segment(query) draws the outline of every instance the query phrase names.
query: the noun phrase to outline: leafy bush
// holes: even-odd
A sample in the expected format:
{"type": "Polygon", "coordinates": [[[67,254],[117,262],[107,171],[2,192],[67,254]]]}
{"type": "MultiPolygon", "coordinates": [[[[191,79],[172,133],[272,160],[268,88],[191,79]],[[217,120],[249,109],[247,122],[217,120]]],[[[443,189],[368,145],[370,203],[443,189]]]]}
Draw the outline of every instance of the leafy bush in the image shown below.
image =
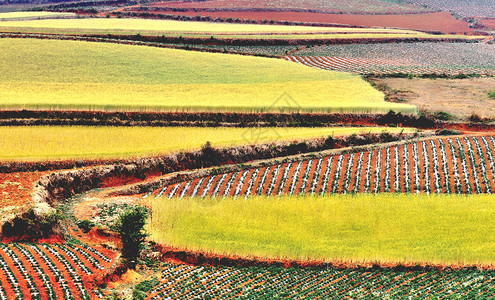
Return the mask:
{"type": "Polygon", "coordinates": [[[55,233],[55,229],[60,226],[61,222],[64,218],[63,214],[59,210],[43,215],[37,215],[32,208],[28,210],[28,211],[9,222],[5,223],[1,229],[1,234],[6,237],[24,237],[27,239],[46,238],[55,233]]]}
{"type": "Polygon", "coordinates": [[[204,166],[208,166],[221,164],[220,163],[220,154],[218,150],[213,147],[210,141],[208,141],[202,146],[201,150],[204,166]]]}
{"type": "Polygon", "coordinates": [[[488,92],[488,97],[491,99],[495,99],[495,90],[491,91],[488,92]]]}
{"type": "Polygon", "coordinates": [[[94,223],[91,221],[86,219],[84,220],[78,221],[77,225],[84,233],[88,233],[94,226],[94,223]]]}
{"type": "Polygon", "coordinates": [[[436,131],[437,135],[444,136],[456,135],[460,135],[461,133],[460,131],[449,129],[441,129],[436,131]]]}
{"type": "Polygon", "coordinates": [[[161,283],[160,282],[156,277],[151,278],[153,279],[146,280],[136,285],[133,292],[133,298],[131,299],[135,300],[146,299],[147,294],[146,293],[150,291],[153,288],[157,286],[161,283]]]}
{"type": "Polygon", "coordinates": [[[145,207],[139,206],[133,206],[121,214],[113,227],[114,230],[120,234],[123,248],[122,253],[123,258],[126,259],[128,264],[134,265],[136,260],[144,246],[144,241],[147,235],[143,230],[148,215],[148,211],[145,207]]]}
{"type": "Polygon", "coordinates": [[[434,113],[434,118],[438,120],[446,121],[454,119],[454,116],[448,113],[443,111],[439,111],[434,113]]]}
{"type": "Polygon", "coordinates": [[[324,146],[324,147],[328,149],[332,149],[334,148],[336,144],[336,140],[332,136],[328,136],[325,141],[324,146]]]}
{"type": "Polygon", "coordinates": [[[395,139],[394,138],[390,133],[384,132],[380,134],[380,140],[383,142],[391,142],[395,139]]]}

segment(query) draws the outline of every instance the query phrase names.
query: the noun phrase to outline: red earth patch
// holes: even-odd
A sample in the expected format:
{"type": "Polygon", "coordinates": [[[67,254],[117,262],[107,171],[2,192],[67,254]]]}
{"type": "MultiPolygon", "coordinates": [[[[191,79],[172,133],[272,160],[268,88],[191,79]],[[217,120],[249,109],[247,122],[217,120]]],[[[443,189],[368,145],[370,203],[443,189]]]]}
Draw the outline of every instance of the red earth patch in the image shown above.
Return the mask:
{"type": "Polygon", "coordinates": [[[196,16],[227,19],[228,18],[259,21],[270,20],[281,22],[285,21],[290,22],[334,24],[364,27],[384,27],[428,31],[436,31],[446,33],[468,33],[474,31],[467,22],[455,19],[450,13],[444,12],[417,14],[366,15],[352,14],[336,14],[282,11],[278,12],[248,11],[187,11],[183,12],[161,11],[154,12],[155,13],[178,16],[196,16]]]}

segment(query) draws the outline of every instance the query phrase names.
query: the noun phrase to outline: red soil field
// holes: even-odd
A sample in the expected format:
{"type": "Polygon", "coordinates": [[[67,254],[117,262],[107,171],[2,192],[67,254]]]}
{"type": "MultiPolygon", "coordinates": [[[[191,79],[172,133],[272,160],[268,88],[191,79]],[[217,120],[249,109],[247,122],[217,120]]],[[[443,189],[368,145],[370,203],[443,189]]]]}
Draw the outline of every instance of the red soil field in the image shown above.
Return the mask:
{"type": "Polygon", "coordinates": [[[484,26],[488,28],[493,29],[495,30],[495,18],[485,18],[487,19],[482,19],[481,22],[484,26]]]}
{"type": "Polygon", "coordinates": [[[267,20],[310,23],[335,24],[363,27],[385,27],[406,29],[428,31],[437,31],[445,33],[462,33],[473,32],[474,29],[470,28],[468,23],[454,18],[449,12],[444,12],[417,14],[366,15],[350,14],[334,14],[286,11],[282,12],[242,11],[219,11],[215,12],[201,11],[197,12],[193,11],[180,12],[164,11],[158,11],[154,13],[161,13],[171,15],[197,16],[226,19],[231,18],[236,19],[262,21],[267,20]]]}
{"type": "Polygon", "coordinates": [[[26,205],[31,202],[31,195],[33,187],[36,182],[40,177],[54,171],[47,171],[45,172],[29,172],[7,173],[0,173],[0,209],[4,207],[11,206],[16,206],[21,207],[26,205]]]}
{"type": "Polygon", "coordinates": [[[409,4],[396,4],[391,1],[369,0],[363,0],[359,1],[355,0],[348,1],[328,0],[279,0],[275,1],[271,0],[212,0],[208,1],[187,1],[165,2],[153,4],[153,6],[163,7],[186,8],[221,9],[233,9],[237,10],[244,9],[270,9],[274,10],[278,9],[289,10],[312,10],[332,12],[356,12],[379,13],[421,12],[429,10],[421,6],[409,4]]]}
{"type": "Polygon", "coordinates": [[[80,245],[60,244],[12,244],[0,244],[0,260],[1,264],[0,271],[0,294],[8,299],[90,299],[100,298],[101,294],[96,291],[92,283],[102,271],[110,266],[115,258],[115,253],[101,247],[92,248],[80,245]]]}

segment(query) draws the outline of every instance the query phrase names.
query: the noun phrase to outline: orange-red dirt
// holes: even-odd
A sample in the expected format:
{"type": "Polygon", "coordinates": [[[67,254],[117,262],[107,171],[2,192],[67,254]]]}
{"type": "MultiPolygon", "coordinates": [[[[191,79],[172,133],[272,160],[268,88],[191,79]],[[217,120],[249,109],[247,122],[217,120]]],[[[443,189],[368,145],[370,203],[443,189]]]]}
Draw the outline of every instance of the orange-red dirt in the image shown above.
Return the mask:
{"type": "Polygon", "coordinates": [[[35,184],[42,176],[54,171],[46,171],[44,172],[28,172],[6,173],[0,173],[0,209],[6,207],[11,206],[22,207],[31,204],[31,194],[35,184]]]}
{"type": "MultiPolygon", "coordinates": [[[[271,20],[279,22],[315,23],[324,24],[338,24],[361,27],[384,27],[428,31],[437,31],[447,33],[469,33],[475,31],[475,29],[470,28],[468,23],[464,21],[456,19],[448,12],[443,12],[416,14],[367,15],[351,14],[333,14],[304,12],[282,11],[273,12],[255,11],[187,11],[183,12],[161,11],[151,12],[152,13],[180,16],[196,16],[227,19],[227,18],[258,21],[271,20]]],[[[483,23],[487,22],[491,25],[490,21],[483,21],[483,23]]]]}

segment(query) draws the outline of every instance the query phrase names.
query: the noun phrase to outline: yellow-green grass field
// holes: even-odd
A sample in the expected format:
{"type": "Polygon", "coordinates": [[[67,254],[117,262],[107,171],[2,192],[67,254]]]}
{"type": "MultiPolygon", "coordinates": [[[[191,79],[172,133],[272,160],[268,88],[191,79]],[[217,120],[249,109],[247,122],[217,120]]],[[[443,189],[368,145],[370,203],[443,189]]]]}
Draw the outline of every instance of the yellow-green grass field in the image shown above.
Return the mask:
{"type": "MultiPolygon", "coordinates": [[[[164,20],[142,19],[135,19],[127,18],[123,19],[91,18],[81,19],[59,20],[41,20],[4,22],[0,23],[1,32],[8,28],[22,28],[34,30],[39,29],[55,30],[57,32],[105,33],[134,34],[139,33],[160,34],[195,34],[199,35],[204,34],[251,34],[274,33],[323,33],[342,32],[343,28],[335,27],[288,26],[279,25],[237,24],[164,20]]],[[[365,33],[369,32],[378,33],[403,34],[419,34],[419,32],[409,30],[391,29],[351,28],[346,28],[344,31],[354,33],[365,33]]]]}
{"type": "Polygon", "coordinates": [[[152,218],[147,227],[152,240],[165,245],[185,249],[212,253],[281,259],[330,261],[337,260],[364,262],[404,262],[446,264],[493,264],[495,260],[495,204],[491,195],[457,196],[380,194],[376,195],[337,195],[294,197],[269,197],[200,199],[196,198],[171,199],[157,198],[147,200],[152,210],[152,218]]]}
{"type": "Polygon", "coordinates": [[[207,53],[139,46],[71,41],[25,39],[0,39],[0,108],[125,110],[186,111],[310,112],[387,112],[391,110],[414,113],[417,107],[410,105],[385,102],[383,94],[372,87],[359,76],[343,73],[316,69],[277,59],[214,53],[207,53]]]}
{"type": "Polygon", "coordinates": [[[430,38],[434,39],[443,38],[475,39],[484,38],[479,36],[449,35],[434,35],[410,30],[394,29],[360,28],[321,27],[299,26],[244,24],[233,24],[183,21],[139,19],[126,18],[122,19],[90,18],[72,19],[23,20],[0,22],[0,32],[46,33],[55,34],[105,34],[128,35],[138,34],[147,35],[162,35],[176,37],[182,36],[187,37],[210,38],[210,37],[230,39],[340,39],[359,38],[363,39],[374,38],[430,38]]]}
{"type": "Polygon", "coordinates": [[[77,15],[73,13],[43,12],[45,11],[22,11],[20,12],[16,12],[0,13],[0,21],[10,20],[10,21],[14,20],[23,19],[36,19],[59,18],[74,17],[77,15]]]}
{"type": "Polygon", "coordinates": [[[116,158],[136,157],[149,155],[164,154],[181,151],[197,150],[209,140],[215,147],[248,144],[256,144],[277,141],[285,141],[300,140],[330,136],[328,135],[340,136],[358,133],[405,132],[413,132],[414,129],[404,128],[367,127],[355,128],[342,127],[330,128],[230,128],[221,127],[217,128],[189,127],[113,127],[101,126],[97,127],[75,126],[23,126],[21,127],[0,127],[0,160],[7,161],[38,161],[42,160],[116,158]]]}

